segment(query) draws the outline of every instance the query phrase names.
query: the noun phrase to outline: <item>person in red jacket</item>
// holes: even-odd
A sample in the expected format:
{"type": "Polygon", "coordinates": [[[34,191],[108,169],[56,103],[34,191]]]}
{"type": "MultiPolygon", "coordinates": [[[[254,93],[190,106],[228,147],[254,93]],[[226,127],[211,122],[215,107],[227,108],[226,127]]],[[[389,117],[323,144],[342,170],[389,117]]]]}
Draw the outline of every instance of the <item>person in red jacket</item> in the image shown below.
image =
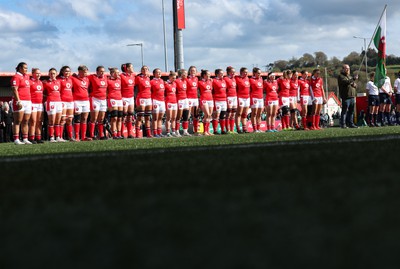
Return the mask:
{"type": "Polygon", "coordinates": [[[218,124],[219,123],[221,130],[221,134],[227,134],[227,131],[225,130],[226,122],[227,104],[226,87],[226,83],[224,79],[224,73],[222,69],[216,69],[215,74],[216,76],[212,83],[213,87],[212,93],[214,102],[214,111],[212,117],[212,121],[214,132],[214,134],[220,134],[217,132],[218,124]]]}
{"type": "Polygon", "coordinates": [[[320,126],[320,114],[323,106],[327,101],[325,97],[325,94],[323,86],[323,81],[321,77],[320,76],[320,70],[318,69],[314,69],[310,81],[310,86],[314,95],[313,106],[312,118],[312,122],[311,129],[314,130],[321,130],[320,126]]]}
{"type": "Polygon", "coordinates": [[[153,70],[153,78],[151,81],[151,87],[153,107],[152,117],[153,123],[153,133],[154,137],[158,138],[162,137],[162,119],[165,113],[165,97],[164,99],[165,91],[165,87],[163,79],[161,77],[161,69],[157,68],[153,70]]]}
{"type": "Polygon", "coordinates": [[[136,137],[141,139],[142,135],[142,122],[143,116],[145,121],[146,135],[147,138],[152,138],[151,129],[151,124],[150,120],[152,112],[151,86],[149,69],[146,65],[141,68],[141,73],[136,76],[135,81],[135,85],[137,88],[136,105],[137,109],[136,132],[136,137]]]}
{"type": "Polygon", "coordinates": [[[300,96],[301,108],[301,112],[303,129],[305,130],[309,130],[308,125],[308,118],[307,120],[309,108],[307,108],[312,106],[313,94],[312,90],[310,86],[310,82],[308,77],[309,75],[308,71],[304,70],[302,71],[301,72],[301,77],[298,82],[299,84],[300,96]]]}
{"type": "Polygon", "coordinates": [[[44,110],[43,105],[43,84],[40,79],[41,75],[41,72],[39,68],[32,68],[32,76],[30,80],[30,91],[32,103],[32,111],[30,120],[29,125],[29,141],[33,144],[39,143],[43,143],[42,136],[41,131],[42,133],[43,110],[44,110]]]}
{"type": "Polygon", "coordinates": [[[282,130],[289,130],[290,128],[289,104],[290,83],[292,72],[291,74],[291,70],[285,70],[282,77],[281,77],[277,80],[279,88],[278,93],[279,98],[281,107],[282,115],[281,120],[282,126],[282,130]]]}
{"type": "Polygon", "coordinates": [[[132,63],[126,63],[121,66],[121,70],[124,71],[120,74],[121,84],[121,91],[123,103],[123,112],[124,118],[121,127],[121,132],[123,132],[124,126],[124,122],[125,122],[128,134],[128,138],[134,138],[133,133],[134,109],[135,105],[134,100],[134,95],[135,77],[133,65],[132,63]]]}
{"type": "Polygon", "coordinates": [[[63,105],[63,109],[61,121],[60,125],[61,131],[61,137],[64,132],[64,124],[67,131],[68,139],[73,139],[73,128],[72,123],[74,116],[74,103],[73,94],[72,90],[73,84],[71,77],[71,70],[69,66],[63,66],[60,70],[60,74],[57,79],[60,81],[61,91],[60,89],[61,98],[63,105]]]}
{"type": "Polygon", "coordinates": [[[190,66],[189,69],[189,74],[187,78],[186,77],[187,90],[187,94],[188,104],[190,109],[190,113],[189,113],[188,117],[189,119],[191,114],[193,121],[193,134],[196,136],[201,135],[198,133],[199,113],[199,108],[198,89],[198,85],[197,68],[194,66],[190,66]]]}
{"type": "Polygon", "coordinates": [[[235,134],[234,130],[235,120],[237,109],[237,93],[236,86],[235,73],[235,69],[231,66],[226,67],[226,72],[227,76],[223,77],[226,83],[227,89],[227,117],[226,124],[228,131],[228,133],[233,134],[235,134]]]}
{"type": "Polygon", "coordinates": [[[247,130],[247,118],[248,112],[250,105],[250,84],[248,76],[248,69],[244,67],[243,66],[240,70],[240,75],[235,77],[236,84],[237,86],[238,108],[236,115],[236,125],[238,133],[248,133],[247,130]],[[242,128],[240,131],[240,122],[242,124],[242,128]]]}
{"type": "Polygon", "coordinates": [[[298,123],[296,112],[297,108],[297,104],[299,100],[299,85],[298,80],[299,74],[296,70],[292,70],[292,75],[290,80],[289,101],[289,105],[291,117],[291,121],[290,126],[292,126],[297,130],[301,129],[298,123]]]}
{"type": "Polygon", "coordinates": [[[50,138],[50,142],[66,142],[61,136],[61,130],[60,125],[63,107],[62,104],[60,92],[61,87],[60,82],[57,78],[57,71],[54,67],[49,70],[49,79],[46,81],[44,81],[44,93],[43,91],[47,115],[48,115],[48,133],[50,138]]]}
{"type": "Polygon", "coordinates": [[[89,90],[90,94],[90,102],[91,106],[89,128],[89,135],[93,140],[95,137],[95,127],[97,126],[100,138],[104,137],[104,123],[103,123],[106,111],[107,111],[107,99],[106,101],[107,84],[108,80],[106,75],[105,77],[105,70],[104,66],[98,66],[96,69],[96,73],[88,76],[90,82],[90,86],[89,90]]]}
{"type": "Polygon", "coordinates": [[[13,129],[14,144],[18,145],[25,144],[32,144],[28,139],[28,123],[30,119],[31,115],[31,111],[32,105],[30,91],[30,79],[27,73],[28,67],[26,63],[20,62],[16,68],[16,74],[12,77],[11,82],[11,86],[13,94],[12,104],[13,108],[13,116],[14,120],[13,129]],[[21,128],[22,136],[23,140],[21,142],[19,138],[20,134],[20,130],[21,128]]]}
{"type": "Polygon", "coordinates": [[[175,137],[177,136],[176,131],[176,122],[177,107],[176,88],[176,84],[175,82],[177,75],[174,71],[170,71],[169,78],[166,82],[165,85],[165,93],[166,115],[166,123],[165,121],[166,135],[168,137],[175,137]]]}
{"type": "Polygon", "coordinates": [[[176,95],[178,103],[178,109],[176,121],[176,133],[179,138],[180,136],[180,122],[182,118],[182,123],[183,135],[186,136],[190,136],[189,132],[188,134],[189,105],[187,97],[187,70],[181,68],[178,72],[178,77],[175,82],[176,84],[176,95]]]}
{"type": "Polygon", "coordinates": [[[275,74],[271,72],[269,74],[268,72],[268,77],[264,82],[264,87],[266,94],[265,104],[266,108],[267,118],[267,132],[277,132],[277,129],[275,127],[275,121],[279,105],[278,90],[278,84],[276,80],[275,79],[275,74]]]}
{"type": "MultiPolygon", "coordinates": [[[[119,74],[119,70],[116,68],[109,68],[110,74],[108,78],[107,85],[107,103],[108,109],[110,113],[111,119],[111,123],[110,121],[112,134],[113,139],[122,139],[124,138],[121,132],[122,121],[123,115],[123,104],[121,90],[121,80],[119,74]]],[[[103,133],[102,132],[100,135],[100,139],[104,140],[108,138],[103,133]]]]}
{"type": "Polygon", "coordinates": [[[261,122],[261,114],[264,109],[263,90],[263,80],[261,76],[261,71],[259,68],[255,67],[254,69],[253,67],[253,75],[250,79],[250,92],[251,116],[251,122],[253,126],[253,132],[261,132],[260,128],[261,122]]]}
{"type": "Polygon", "coordinates": [[[211,118],[212,118],[212,115],[214,103],[212,93],[212,87],[213,81],[211,78],[211,73],[207,70],[201,70],[201,78],[198,83],[200,92],[200,104],[204,115],[203,117],[204,131],[203,135],[208,136],[212,135],[209,130],[211,118]]]}
{"type": "Polygon", "coordinates": [[[88,77],[88,68],[84,65],[78,66],[78,74],[73,74],[71,77],[73,84],[74,111],[74,128],[75,138],[70,138],[70,141],[91,141],[93,138],[86,137],[87,125],[87,120],[90,110],[89,91],[89,87],[90,83],[88,77]]]}

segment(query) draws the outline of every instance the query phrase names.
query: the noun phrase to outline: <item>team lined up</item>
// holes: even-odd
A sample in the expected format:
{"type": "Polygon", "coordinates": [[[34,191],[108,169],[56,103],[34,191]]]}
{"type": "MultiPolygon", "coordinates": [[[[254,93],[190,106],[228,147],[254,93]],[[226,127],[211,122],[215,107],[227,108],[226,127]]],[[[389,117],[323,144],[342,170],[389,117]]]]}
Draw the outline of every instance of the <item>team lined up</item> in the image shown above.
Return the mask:
{"type": "Polygon", "coordinates": [[[235,133],[235,126],[238,133],[247,133],[247,115],[251,108],[251,123],[255,132],[260,132],[261,114],[266,111],[267,132],[276,132],[275,121],[278,108],[282,110],[282,129],[300,128],[296,115],[297,102],[301,103],[302,123],[303,129],[319,129],[319,117],[322,107],[326,102],[320,71],[316,68],[310,78],[308,71],[284,71],[282,77],[276,79],[274,73],[270,72],[265,80],[261,76],[261,69],[253,68],[253,76],[249,77],[248,68],[242,67],[238,75],[233,67],[227,67],[225,75],[222,69],[215,70],[215,78],[211,78],[211,72],[202,69],[198,78],[196,67],[191,66],[188,71],[182,69],[176,73],[171,71],[166,82],[161,77],[161,69],[155,68],[151,78],[148,66],[142,66],[140,74],[135,74],[132,63],[123,64],[120,71],[116,68],[109,68],[110,74],[106,75],[104,66],[97,67],[95,74],[89,75],[87,66],[79,66],[77,74],[72,74],[70,67],[62,66],[59,75],[54,67],[49,70],[49,80],[40,81],[41,74],[39,68],[32,68],[32,78],[27,73],[28,68],[26,63],[19,63],[16,69],[17,73],[12,78],[14,122],[14,144],[42,143],[42,121],[44,111],[48,116],[48,132],[51,142],[64,142],[63,135],[65,127],[69,141],[74,141],[98,139],[107,139],[104,130],[104,118],[107,110],[110,114],[112,135],[114,139],[123,138],[124,128],[127,128],[128,137],[144,137],[141,130],[144,122],[147,138],[162,136],[162,119],[166,114],[165,136],[180,137],[180,125],[183,130],[182,136],[189,136],[189,117],[193,118],[193,135],[214,135],[209,131],[212,123],[215,134],[219,124],[222,134],[235,133]],[[203,134],[198,133],[200,109],[203,113],[204,130],[203,134]],[[22,134],[22,141],[20,141],[20,129],[22,134]],[[94,137],[96,128],[98,136],[94,137]],[[312,112],[308,111],[312,105],[312,112]]]}

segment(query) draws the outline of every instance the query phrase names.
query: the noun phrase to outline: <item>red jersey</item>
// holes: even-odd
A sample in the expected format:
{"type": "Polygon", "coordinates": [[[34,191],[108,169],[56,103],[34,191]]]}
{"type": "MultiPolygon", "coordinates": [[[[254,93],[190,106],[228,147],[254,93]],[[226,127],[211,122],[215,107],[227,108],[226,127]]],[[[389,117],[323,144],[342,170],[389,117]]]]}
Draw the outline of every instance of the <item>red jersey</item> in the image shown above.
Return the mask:
{"type": "Polygon", "coordinates": [[[213,100],[212,91],[213,80],[212,79],[206,80],[201,79],[198,83],[200,92],[200,100],[205,101],[209,101],[213,100]]]}
{"type": "Polygon", "coordinates": [[[295,79],[291,79],[290,81],[290,85],[289,96],[293,97],[297,97],[298,95],[299,89],[299,85],[298,80],[296,77],[295,79]]]}
{"type": "Polygon", "coordinates": [[[74,100],[72,91],[73,83],[71,78],[66,78],[62,76],[60,76],[57,78],[60,83],[61,88],[60,92],[61,96],[61,100],[65,102],[73,102],[73,100],[74,100]]]}
{"type": "Polygon", "coordinates": [[[121,80],[121,91],[122,97],[126,98],[130,98],[134,96],[135,77],[135,75],[133,74],[122,73],[120,76],[121,80]]]}
{"type": "Polygon", "coordinates": [[[89,96],[88,89],[90,83],[88,77],[80,77],[72,75],[71,77],[73,84],[73,97],[74,101],[87,101],[89,100],[89,96]]]}
{"type": "Polygon", "coordinates": [[[175,81],[176,85],[176,92],[177,100],[182,100],[187,98],[187,85],[186,80],[182,80],[181,78],[177,78],[175,81]]]}
{"type": "Polygon", "coordinates": [[[235,78],[237,86],[237,97],[240,98],[249,98],[250,88],[250,84],[249,79],[247,76],[243,77],[239,76],[235,76],[235,78]]]}
{"type": "Polygon", "coordinates": [[[303,96],[311,96],[310,86],[309,81],[308,79],[300,78],[298,82],[299,83],[300,91],[300,95],[303,96]]]}
{"type": "Polygon", "coordinates": [[[142,74],[140,74],[135,77],[135,84],[138,88],[138,91],[137,98],[148,99],[152,98],[151,97],[151,87],[150,78],[142,74]]]}
{"type": "Polygon", "coordinates": [[[235,97],[237,96],[236,85],[236,81],[234,77],[225,76],[224,79],[226,83],[227,87],[227,97],[235,97]]]}
{"type": "Polygon", "coordinates": [[[168,80],[165,84],[165,102],[168,103],[177,103],[176,92],[176,83],[168,80]]]}
{"type": "Polygon", "coordinates": [[[164,81],[160,78],[153,78],[151,81],[151,90],[152,94],[151,98],[155,100],[162,101],[164,101],[165,88],[164,81]]]}
{"type": "Polygon", "coordinates": [[[310,86],[312,90],[314,97],[322,97],[323,95],[323,81],[321,77],[317,78],[313,76],[312,76],[310,80],[310,86]]]}
{"type": "Polygon", "coordinates": [[[278,82],[279,90],[279,97],[289,97],[290,85],[290,79],[279,78],[277,81],[278,82]]]}
{"type": "Polygon", "coordinates": [[[44,93],[47,97],[47,99],[46,100],[50,102],[61,101],[60,88],[61,90],[60,82],[57,80],[52,80],[48,79],[50,80],[44,82],[44,93]]]}
{"type": "Polygon", "coordinates": [[[28,75],[26,74],[24,75],[18,72],[11,78],[11,86],[19,88],[16,90],[18,91],[19,99],[19,100],[24,101],[31,101],[30,88],[30,79],[28,75]]]}
{"type": "Polygon", "coordinates": [[[227,100],[226,89],[226,83],[224,79],[215,78],[214,80],[213,78],[212,85],[213,89],[212,94],[214,101],[225,101],[227,100]]]}
{"type": "Polygon", "coordinates": [[[260,76],[260,78],[251,77],[253,78],[250,78],[250,97],[252,98],[263,99],[263,80],[260,76]]]}
{"type": "Polygon", "coordinates": [[[186,80],[187,88],[187,93],[186,91],[187,97],[188,98],[193,99],[197,99],[198,97],[198,79],[195,75],[194,77],[189,76],[186,80]]]}
{"type": "Polygon", "coordinates": [[[107,87],[107,77],[103,75],[102,77],[97,76],[96,74],[93,74],[88,76],[90,83],[90,87],[91,91],[90,92],[90,96],[102,100],[106,99],[107,87]]]}
{"type": "Polygon", "coordinates": [[[31,78],[30,81],[30,90],[31,100],[33,104],[39,104],[43,103],[43,85],[42,81],[31,78]]]}
{"type": "Polygon", "coordinates": [[[108,78],[107,85],[107,98],[110,99],[118,100],[122,100],[121,87],[121,81],[118,77],[117,79],[108,78]]]}
{"type": "Polygon", "coordinates": [[[275,80],[271,81],[267,80],[264,80],[264,87],[266,94],[266,101],[274,101],[278,100],[278,82],[275,80]]]}

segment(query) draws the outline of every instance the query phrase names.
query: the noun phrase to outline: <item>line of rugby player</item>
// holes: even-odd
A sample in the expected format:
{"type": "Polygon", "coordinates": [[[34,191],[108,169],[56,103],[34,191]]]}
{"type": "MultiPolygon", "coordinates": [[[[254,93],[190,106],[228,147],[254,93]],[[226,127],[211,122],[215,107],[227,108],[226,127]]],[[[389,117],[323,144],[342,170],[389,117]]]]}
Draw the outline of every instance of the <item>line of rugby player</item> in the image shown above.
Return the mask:
{"type": "Polygon", "coordinates": [[[41,81],[41,71],[37,68],[32,68],[32,76],[28,76],[28,65],[22,61],[16,68],[16,73],[11,80],[13,95],[12,103],[14,114],[13,134],[15,144],[30,144],[43,143],[42,132],[43,112],[48,114],[48,135],[51,142],[82,141],[90,141],[94,139],[108,139],[105,130],[104,121],[107,110],[110,116],[112,139],[124,139],[125,128],[129,138],[143,138],[143,123],[147,138],[155,137],[210,136],[214,134],[247,133],[247,116],[251,109],[251,122],[254,132],[260,132],[261,114],[266,111],[267,132],[277,132],[275,121],[279,107],[282,112],[282,130],[300,129],[300,125],[297,121],[296,109],[299,101],[301,106],[302,130],[319,130],[319,117],[322,107],[326,102],[320,70],[315,68],[310,78],[308,71],[284,71],[282,76],[276,80],[274,73],[269,72],[266,79],[262,79],[260,68],[253,68],[251,78],[246,67],[241,68],[238,75],[232,66],[226,67],[226,73],[221,69],[215,70],[213,79],[209,70],[201,70],[199,78],[197,68],[192,65],[188,71],[182,69],[176,73],[171,71],[166,82],[161,77],[161,69],[153,69],[152,78],[148,66],[143,66],[139,74],[135,74],[132,63],[122,64],[120,73],[119,68],[109,68],[109,75],[106,75],[104,66],[98,66],[95,74],[89,74],[87,66],[78,66],[78,72],[73,74],[70,67],[64,65],[58,74],[55,68],[49,69],[49,79],[41,81]],[[204,131],[199,133],[200,112],[202,110],[204,131]],[[192,116],[193,132],[189,133],[189,120],[192,116]],[[164,134],[162,128],[164,115],[166,117],[164,134]],[[210,132],[210,124],[212,124],[214,132],[210,132]],[[313,111],[307,111],[311,105],[313,111]],[[218,133],[218,124],[222,130],[218,133]]]}

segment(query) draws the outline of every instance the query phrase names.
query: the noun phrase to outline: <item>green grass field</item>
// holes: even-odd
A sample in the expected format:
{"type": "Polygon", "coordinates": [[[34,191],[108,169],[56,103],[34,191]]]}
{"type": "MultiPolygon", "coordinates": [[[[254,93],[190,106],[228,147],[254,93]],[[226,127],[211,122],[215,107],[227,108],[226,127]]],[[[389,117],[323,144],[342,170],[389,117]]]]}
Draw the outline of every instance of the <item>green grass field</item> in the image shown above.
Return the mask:
{"type": "Polygon", "coordinates": [[[397,153],[400,148],[400,127],[343,129],[331,128],[323,131],[301,132],[289,132],[174,139],[152,139],[15,146],[11,144],[0,144],[1,167],[0,192],[0,268],[277,268],[315,267],[320,268],[394,268],[399,261],[397,251],[400,244],[400,217],[399,176],[397,166],[397,153]]]}

